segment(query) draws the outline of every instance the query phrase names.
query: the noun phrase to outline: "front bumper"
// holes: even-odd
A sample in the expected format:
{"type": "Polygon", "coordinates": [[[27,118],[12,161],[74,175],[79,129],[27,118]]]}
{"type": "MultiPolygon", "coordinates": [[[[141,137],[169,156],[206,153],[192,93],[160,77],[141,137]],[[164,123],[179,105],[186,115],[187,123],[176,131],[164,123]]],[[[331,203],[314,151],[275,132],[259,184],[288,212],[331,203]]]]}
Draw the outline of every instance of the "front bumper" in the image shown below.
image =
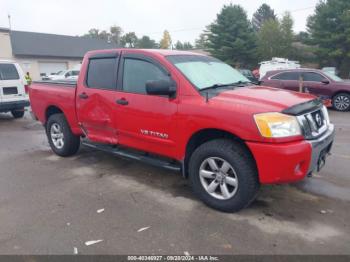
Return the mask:
{"type": "Polygon", "coordinates": [[[327,131],[320,137],[314,140],[306,140],[294,142],[277,144],[269,143],[246,142],[251,151],[255,159],[259,174],[260,184],[292,183],[301,180],[310,173],[317,170],[319,165],[320,156],[324,156],[325,150],[327,154],[331,148],[334,138],[335,131],[333,125],[330,125],[327,131]]]}
{"type": "Polygon", "coordinates": [[[319,163],[320,159],[321,158],[323,153],[324,155],[330,153],[331,148],[334,140],[335,134],[335,129],[333,124],[330,124],[330,125],[327,131],[319,138],[314,140],[310,140],[309,143],[311,144],[312,150],[312,156],[308,172],[309,173],[316,171],[320,168],[319,163]]]}
{"type": "Polygon", "coordinates": [[[20,101],[2,102],[0,102],[0,112],[8,112],[14,110],[21,110],[30,105],[30,104],[29,100],[20,100],[20,101]]]}

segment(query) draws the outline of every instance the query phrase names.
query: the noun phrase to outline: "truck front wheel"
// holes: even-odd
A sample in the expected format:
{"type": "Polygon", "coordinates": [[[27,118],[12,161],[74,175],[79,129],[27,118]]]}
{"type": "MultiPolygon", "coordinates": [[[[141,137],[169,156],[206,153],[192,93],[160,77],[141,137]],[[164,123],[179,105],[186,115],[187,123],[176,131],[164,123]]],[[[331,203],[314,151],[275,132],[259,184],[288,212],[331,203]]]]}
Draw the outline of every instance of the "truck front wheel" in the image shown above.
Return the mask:
{"type": "Polygon", "coordinates": [[[63,114],[54,114],[49,117],[46,127],[46,131],[49,143],[52,150],[58,155],[64,157],[70,156],[75,154],[79,150],[80,144],[80,137],[73,134],[63,114]]]}
{"type": "Polygon", "coordinates": [[[189,164],[189,178],[193,189],[200,199],[209,206],[224,212],[236,212],[248,206],[256,197],[259,187],[258,174],[254,160],[247,149],[239,143],[228,139],[217,139],[205,143],[198,147],[191,156],[189,164]]]}

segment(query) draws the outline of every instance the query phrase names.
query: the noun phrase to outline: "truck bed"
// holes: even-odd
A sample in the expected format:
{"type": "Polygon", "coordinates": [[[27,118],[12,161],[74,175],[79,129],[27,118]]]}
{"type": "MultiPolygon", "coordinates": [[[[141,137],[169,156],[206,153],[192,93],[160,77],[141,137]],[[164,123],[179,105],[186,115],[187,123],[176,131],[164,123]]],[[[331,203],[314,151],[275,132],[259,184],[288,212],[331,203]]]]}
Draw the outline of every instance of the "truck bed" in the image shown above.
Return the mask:
{"type": "Polygon", "coordinates": [[[34,115],[41,123],[45,124],[47,120],[47,114],[49,110],[56,110],[60,111],[64,113],[71,128],[74,133],[80,132],[80,129],[78,125],[76,114],[75,100],[76,88],[76,81],[66,80],[61,80],[59,81],[41,81],[32,83],[29,89],[30,96],[31,100],[35,100],[35,103],[32,104],[32,111],[34,115]]]}

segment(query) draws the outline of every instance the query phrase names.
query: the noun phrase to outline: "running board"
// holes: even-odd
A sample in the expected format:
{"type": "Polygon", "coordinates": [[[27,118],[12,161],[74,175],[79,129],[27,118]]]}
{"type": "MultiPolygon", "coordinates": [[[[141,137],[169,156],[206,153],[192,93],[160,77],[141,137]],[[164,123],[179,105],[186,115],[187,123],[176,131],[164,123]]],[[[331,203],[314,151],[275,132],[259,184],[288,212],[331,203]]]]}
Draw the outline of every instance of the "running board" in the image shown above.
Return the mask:
{"type": "Polygon", "coordinates": [[[110,145],[98,144],[93,143],[84,141],[82,143],[84,146],[105,152],[124,158],[135,160],[144,163],[152,165],[157,167],[161,167],[172,171],[177,171],[177,172],[181,171],[181,164],[174,161],[169,161],[160,159],[154,156],[146,155],[147,153],[132,152],[132,151],[123,148],[111,146],[110,145]]]}

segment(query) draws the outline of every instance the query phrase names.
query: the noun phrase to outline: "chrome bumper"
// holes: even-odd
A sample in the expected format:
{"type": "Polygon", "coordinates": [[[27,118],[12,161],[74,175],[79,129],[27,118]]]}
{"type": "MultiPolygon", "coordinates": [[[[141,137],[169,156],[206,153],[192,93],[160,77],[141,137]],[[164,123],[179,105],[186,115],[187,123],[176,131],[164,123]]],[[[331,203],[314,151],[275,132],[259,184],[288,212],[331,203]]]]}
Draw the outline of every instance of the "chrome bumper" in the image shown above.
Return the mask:
{"type": "Polygon", "coordinates": [[[329,124],[329,127],[327,131],[320,137],[314,140],[308,140],[312,147],[312,156],[310,166],[308,172],[309,173],[310,173],[314,171],[319,171],[320,167],[320,158],[329,154],[333,143],[335,135],[335,129],[333,124],[329,124]]]}

